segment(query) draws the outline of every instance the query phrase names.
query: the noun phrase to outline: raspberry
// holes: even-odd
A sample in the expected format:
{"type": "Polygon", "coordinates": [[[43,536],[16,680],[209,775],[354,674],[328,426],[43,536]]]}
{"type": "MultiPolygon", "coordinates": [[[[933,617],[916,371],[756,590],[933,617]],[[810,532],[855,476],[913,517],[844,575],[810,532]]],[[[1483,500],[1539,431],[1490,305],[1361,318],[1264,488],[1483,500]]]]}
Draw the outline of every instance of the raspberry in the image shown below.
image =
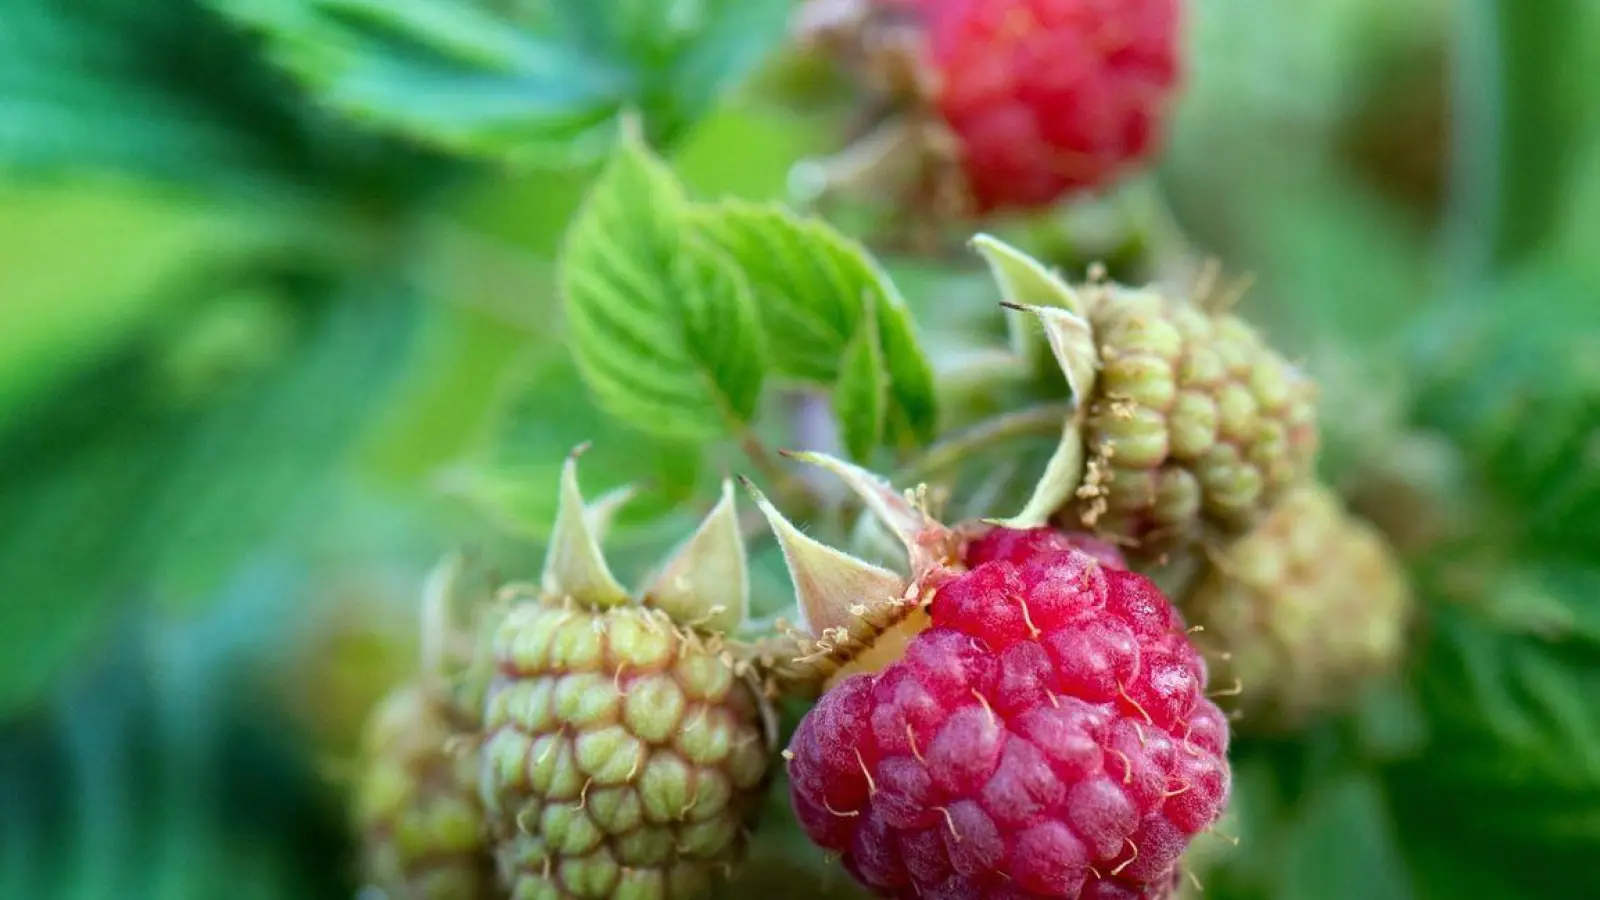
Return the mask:
{"type": "MultiPolygon", "coordinates": [[[[1070,194],[1102,187],[1155,153],[1163,141],[1167,108],[1180,77],[1180,13],[1177,0],[1123,0],[1114,4],[1092,0],[809,0],[798,17],[802,40],[821,50],[852,72],[862,88],[880,93],[910,109],[906,125],[916,125],[923,155],[916,181],[932,195],[948,171],[959,179],[964,211],[977,215],[1042,208],[1070,194]]],[[[854,155],[869,155],[870,137],[854,155]]]]}
{"type": "Polygon", "coordinates": [[[1052,294],[1062,305],[1016,306],[1040,317],[1056,361],[1074,395],[1075,410],[1052,464],[1024,515],[1005,524],[1030,524],[1047,514],[1064,527],[1089,529],[1143,561],[1193,547],[1204,538],[1232,539],[1246,533],[1286,491],[1311,478],[1318,448],[1314,381],[1272,349],[1243,319],[1152,288],[1131,288],[1096,280],[1076,291],[1021,253],[986,237],[977,241],[1009,296],[1023,291],[1052,294]]]}
{"type": "Polygon", "coordinates": [[[363,867],[366,879],[394,900],[470,900],[491,897],[492,874],[482,810],[477,797],[478,768],[476,757],[454,745],[456,740],[473,729],[473,721],[428,686],[414,683],[396,690],[381,702],[368,723],[364,739],[365,764],[356,795],[356,822],[364,838],[363,867]]]}
{"type": "Polygon", "coordinates": [[[451,558],[433,571],[424,601],[423,674],[382,697],[366,721],[361,734],[361,769],[354,796],[355,822],[362,839],[362,870],[367,882],[393,900],[471,900],[495,896],[486,824],[477,792],[479,764],[470,747],[483,683],[470,650],[450,645],[457,636],[446,618],[462,575],[459,559],[451,558]]]}
{"type": "Polygon", "coordinates": [[[968,187],[979,212],[1044,206],[1071,192],[1103,185],[1124,169],[1154,151],[1161,139],[1165,105],[1179,77],[1179,12],[1177,0],[1124,0],[1115,4],[1085,0],[899,0],[894,5],[912,7],[925,23],[927,59],[935,75],[934,107],[954,135],[968,187]]]}
{"type": "Polygon", "coordinates": [[[1219,709],[1203,696],[1207,669],[1187,638],[1182,619],[1149,580],[1036,533],[990,534],[974,546],[987,560],[936,588],[930,607],[931,626],[912,639],[903,657],[873,673],[852,674],[837,682],[802,720],[787,751],[793,808],[811,840],[841,856],[846,870],[875,892],[888,897],[1034,898],[1168,897],[1181,855],[1194,837],[1214,824],[1229,796],[1228,727],[1219,709]]]}
{"type": "Polygon", "coordinates": [[[1288,493],[1252,533],[1220,553],[1182,605],[1202,629],[1195,638],[1200,647],[1219,661],[1219,675],[1238,679],[1239,693],[1230,700],[1243,713],[1241,728],[1270,733],[1296,727],[1317,713],[1333,710],[1352,699],[1362,683],[1392,671],[1400,660],[1414,604],[1403,568],[1377,530],[1347,513],[1336,494],[1314,483],[1288,493]]]}
{"type": "Polygon", "coordinates": [[[561,510],[541,586],[510,586],[502,592],[511,606],[493,630],[494,677],[484,706],[481,791],[495,834],[500,875],[514,898],[686,898],[696,896],[737,859],[759,803],[771,749],[770,714],[723,635],[743,618],[749,585],[730,485],[716,510],[635,601],[609,573],[579,495],[572,459],[563,473],[561,510]]]}

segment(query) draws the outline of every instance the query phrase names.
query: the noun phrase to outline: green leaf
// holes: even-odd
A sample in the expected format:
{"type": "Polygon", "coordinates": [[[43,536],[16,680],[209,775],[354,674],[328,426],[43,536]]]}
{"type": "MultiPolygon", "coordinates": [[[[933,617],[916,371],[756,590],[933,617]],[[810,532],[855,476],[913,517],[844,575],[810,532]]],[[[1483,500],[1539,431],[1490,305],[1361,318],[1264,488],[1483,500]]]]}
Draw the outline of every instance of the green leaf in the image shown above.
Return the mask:
{"type": "Polygon", "coordinates": [[[693,230],[684,219],[685,200],[671,172],[638,141],[625,142],[596,183],[564,242],[559,279],[575,358],[602,406],[613,416],[639,430],[666,440],[710,440],[742,431],[754,414],[764,374],[763,339],[748,284],[733,259],[693,230]]]}
{"type": "Polygon", "coordinates": [[[488,156],[512,163],[565,164],[571,158],[588,156],[610,139],[610,124],[624,98],[626,74],[603,62],[577,53],[559,43],[520,31],[507,21],[463,3],[416,0],[390,3],[373,0],[209,0],[217,9],[266,36],[273,59],[304,82],[324,104],[353,119],[456,153],[488,156]]]}
{"type": "Polygon", "coordinates": [[[939,422],[939,416],[932,364],[921,344],[909,309],[900,302],[896,293],[890,290],[876,308],[876,324],[883,346],[883,361],[888,374],[890,395],[892,401],[890,423],[894,433],[916,444],[926,444],[934,439],[939,422]]]}
{"type": "Polygon", "coordinates": [[[888,382],[882,359],[882,348],[876,325],[873,307],[868,305],[862,326],[845,353],[838,382],[834,387],[833,404],[844,446],[851,456],[864,462],[880,444],[883,437],[887,407],[888,382]]]}
{"type": "Polygon", "coordinates": [[[1480,302],[1465,310],[1450,308],[1418,323],[1413,379],[1421,388],[1413,406],[1416,422],[1446,435],[1460,447],[1477,483],[1488,492],[1496,509],[1490,529],[1542,553],[1561,548],[1576,554],[1587,554],[1600,544],[1600,455],[1595,452],[1595,435],[1600,429],[1600,318],[1589,299],[1600,286],[1596,275],[1559,266],[1543,266],[1520,273],[1479,297],[1480,302]]]}
{"type": "Polygon", "coordinates": [[[180,200],[165,192],[139,190],[130,185],[92,179],[25,187],[12,184],[0,191],[0,232],[6,236],[0,252],[0,370],[0,435],[24,406],[37,400],[46,390],[131,340],[182,299],[174,288],[192,275],[194,269],[271,250],[277,242],[273,225],[233,210],[180,200]],[[94,266],[79,265],[83,258],[93,258],[94,266]]]}
{"type": "Polygon", "coordinates": [[[1562,204],[1578,154],[1584,149],[1585,129],[1594,126],[1593,105],[1585,95],[1600,74],[1591,49],[1597,26],[1592,5],[1579,0],[1550,0],[1533,7],[1511,0],[1485,0],[1463,6],[1459,22],[1455,73],[1461,105],[1456,137],[1456,206],[1452,220],[1457,283],[1463,288],[1513,268],[1537,254],[1560,225],[1562,204]]]}
{"type": "Polygon", "coordinates": [[[556,517],[560,468],[575,446],[589,444],[583,458],[585,487],[591,497],[632,484],[640,492],[620,509],[612,533],[620,539],[635,525],[652,520],[690,499],[705,461],[703,446],[654,439],[604,414],[590,402],[574,362],[565,354],[556,353],[533,360],[510,381],[496,408],[483,441],[461,472],[454,488],[501,526],[536,543],[548,538],[556,517]]]}
{"type": "Polygon", "coordinates": [[[13,599],[0,606],[0,710],[29,699],[111,623],[108,614],[131,603],[189,604],[205,596],[268,537],[316,519],[315,498],[353,451],[366,423],[383,407],[384,391],[404,365],[416,311],[415,295],[404,285],[380,283],[279,287],[285,303],[304,305],[294,345],[271,366],[212,389],[201,406],[167,394],[159,364],[144,353],[126,356],[80,378],[0,446],[0,594],[13,599]]]}
{"type": "Polygon", "coordinates": [[[919,444],[932,439],[938,418],[932,367],[921,345],[910,313],[891,280],[865,249],[820,220],[799,217],[779,206],[730,201],[695,207],[691,213],[695,226],[739,263],[754,291],[776,371],[792,378],[829,387],[842,378],[848,365],[862,365],[861,357],[879,357],[888,387],[887,419],[897,433],[919,444]],[[875,326],[880,350],[871,354],[860,345],[860,331],[875,326]]]}
{"type": "Polygon", "coordinates": [[[199,0],[85,0],[65,5],[49,0],[15,0],[0,5],[0,33],[7,37],[0,67],[0,168],[31,174],[78,170],[110,170],[192,187],[246,192],[259,207],[262,199],[298,204],[328,189],[360,192],[369,204],[379,192],[402,198],[434,185],[446,171],[438,159],[338,126],[282,85],[282,76],[257,54],[255,43],[199,0]]]}
{"type": "Polygon", "coordinates": [[[0,32],[6,35],[6,52],[0,56],[0,164],[28,169],[49,169],[80,165],[121,168],[197,180],[217,176],[231,178],[266,161],[263,131],[274,123],[263,119],[256,133],[231,127],[227,119],[207,107],[207,96],[184,83],[192,78],[214,96],[225,95],[238,86],[250,64],[229,59],[236,72],[222,72],[206,65],[180,38],[200,43],[229,42],[229,37],[185,3],[140,4],[110,0],[65,5],[45,0],[16,0],[0,7],[0,32]]]}
{"type": "Polygon", "coordinates": [[[1405,862],[1398,845],[1380,781],[1367,774],[1341,775],[1320,784],[1298,817],[1283,857],[1277,896],[1309,900],[1339,900],[1358,896],[1372,900],[1410,900],[1414,896],[1405,862]]]}
{"type": "Polygon", "coordinates": [[[31,716],[0,725],[0,792],[8,798],[0,823],[6,830],[0,886],[6,897],[83,898],[121,895],[166,900],[221,896],[283,900],[350,893],[337,885],[341,862],[349,848],[315,760],[295,743],[296,732],[248,675],[247,665],[263,661],[265,646],[282,638],[282,602],[301,586],[277,565],[251,589],[227,591],[204,617],[176,621],[118,616],[117,638],[92,657],[31,716]],[[240,807],[253,811],[248,817],[231,814],[240,807]]]}
{"type": "Polygon", "coordinates": [[[213,6],[266,36],[274,58],[330,107],[365,123],[451,152],[505,163],[565,167],[599,160],[616,141],[618,114],[637,110],[652,141],[663,144],[675,139],[782,37],[786,4],[771,0],[601,4],[564,0],[531,3],[513,13],[447,0],[208,0],[213,6]]]}
{"type": "MultiPolygon", "coordinates": [[[[1432,743],[1427,754],[1390,768],[1385,777],[1406,842],[1427,845],[1427,853],[1447,859],[1442,847],[1461,860],[1477,860],[1503,873],[1501,880],[1520,887],[1511,897],[1536,897],[1564,893],[1587,897],[1600,889],[1600,868],[1593,851],[1600,842],[1600,707],[1593,701],[1600,691],[1600,644],[1585,640],[1550,641],[1496,632],[1456,609],[1440,609],[1418,684],[1431,718],[1432,743]]],[[[1453,883],[1448,864],[1422,872],[1430,882],[1453,883]]],[[[1425,889],[1428,896],[1447,896],[1447,890],[1425,889]]]]}

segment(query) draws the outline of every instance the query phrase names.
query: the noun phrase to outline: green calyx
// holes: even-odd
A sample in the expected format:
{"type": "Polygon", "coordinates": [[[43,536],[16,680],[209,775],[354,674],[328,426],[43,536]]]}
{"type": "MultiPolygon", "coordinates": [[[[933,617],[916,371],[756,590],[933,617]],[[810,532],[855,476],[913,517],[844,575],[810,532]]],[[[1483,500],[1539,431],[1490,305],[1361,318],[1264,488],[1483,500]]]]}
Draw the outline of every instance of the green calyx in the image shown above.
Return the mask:
{"type": "Polygon", "coordinates": [[[593,504],[586,504],[577,482],[576,463],[584,447],[570,454],[561,473],[559,508],[540,583],[542,595],[548,600],[571,601],[583,607],[598,610],[640,606],[661,611],[678,624],[711,634],[729,634],[736,630],[748,615],[750,589],[747,554],[740,528],[731,482],[724,481],[720,500],[695,531],[666,558],[638,592],[629,592],[610,571],[600,542],[609,519],[631,492],[616,492],[593,504]]]}

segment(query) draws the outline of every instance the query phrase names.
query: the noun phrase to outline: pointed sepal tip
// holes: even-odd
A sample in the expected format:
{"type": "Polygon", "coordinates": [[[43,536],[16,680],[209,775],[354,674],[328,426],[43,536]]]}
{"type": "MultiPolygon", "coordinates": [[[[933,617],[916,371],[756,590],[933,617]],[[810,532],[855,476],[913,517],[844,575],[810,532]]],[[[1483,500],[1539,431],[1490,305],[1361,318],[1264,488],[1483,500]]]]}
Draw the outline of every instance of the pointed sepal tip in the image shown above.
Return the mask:
{"type": "Polygon", "coordinates": [[[925,512],[879,475],[835,456],[818,452],[785,452],[784,455],[797,461],[822,468],[840,479],[856,494],[880,522],[904,544],[909,553],[915,553],[919,537],[931,523],[925,512]]]}
{"type": "Polygon", "coordinates": [[[796,593],[801,629],[814,638],[842,629],[847,632],[863,610],[883,601],[898,599],[908,585],[905,577],[857,558],[807,536],[768,501],[764,494],[748,479],[740,479],[767,520],[782,550],[796,593]]]}
{"type": "Polygon", "coordinates": [[[724,479],[719,501],[695,531],[668,558],[643,591],[644,603],[665,612],[677,622],[710,633],[733,633],[748,617],[750,588],[747,552],[739,521],[732,480],[724,479]]]}
{"type": "Polygon", "coordinates": [[[573,451],[563,463],[556,523],[551,536],[541,581],[545,594],[553,596],[567,596],[592,607],[602,608],[630,603],[629,594],[610,571],[595,531],[591,510],[586,508],[577,480],[576,469],[577,459],[588,446],[583,445],[573,451]]]}

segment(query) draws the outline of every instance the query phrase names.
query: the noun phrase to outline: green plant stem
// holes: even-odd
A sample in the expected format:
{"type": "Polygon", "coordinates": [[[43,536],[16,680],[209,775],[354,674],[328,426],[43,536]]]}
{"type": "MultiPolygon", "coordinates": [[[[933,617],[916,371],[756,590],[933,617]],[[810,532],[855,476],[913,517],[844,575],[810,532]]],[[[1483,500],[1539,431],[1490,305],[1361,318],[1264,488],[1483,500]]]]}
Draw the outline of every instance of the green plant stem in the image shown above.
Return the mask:
{"type": "Polygon", "coordinates": [[[1024,438],[1058,436],[1071,416],[1073,406],[1069,403],[1047,403],[1001,414],[979,422],[931,446],[901,469],[895,483],[911,484],[944,472],[977,454],[993,449],[996,444],[1024,438]]]}

